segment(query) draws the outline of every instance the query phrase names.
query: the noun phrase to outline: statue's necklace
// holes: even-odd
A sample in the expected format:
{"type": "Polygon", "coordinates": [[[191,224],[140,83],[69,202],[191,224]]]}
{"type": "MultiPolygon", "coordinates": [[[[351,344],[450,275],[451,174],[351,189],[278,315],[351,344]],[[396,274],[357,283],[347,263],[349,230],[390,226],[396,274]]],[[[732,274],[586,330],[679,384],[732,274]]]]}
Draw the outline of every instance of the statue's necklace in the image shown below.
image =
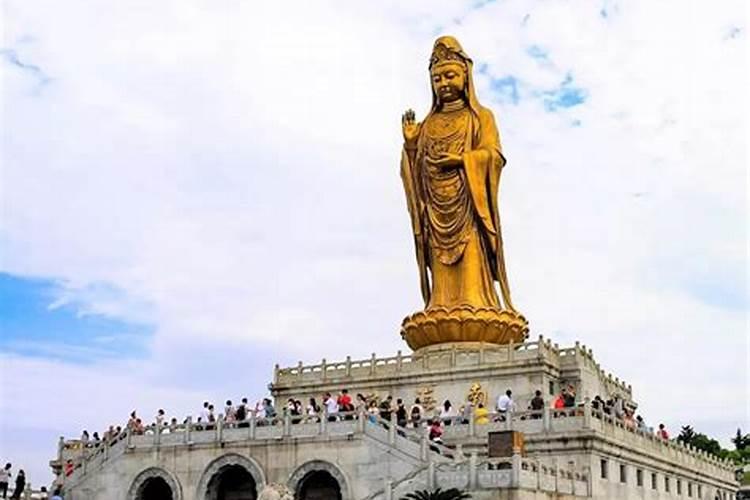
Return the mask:
{"type": "Polygon", "coordinates": [[[427,135],[434,139],[444,139],[452,138],[456,134],[464,131],[468,117],[468,108],[463,105],[454,109],[446,109],[447,105],[439,112],[433,114],[427,124],[427,135]]]}

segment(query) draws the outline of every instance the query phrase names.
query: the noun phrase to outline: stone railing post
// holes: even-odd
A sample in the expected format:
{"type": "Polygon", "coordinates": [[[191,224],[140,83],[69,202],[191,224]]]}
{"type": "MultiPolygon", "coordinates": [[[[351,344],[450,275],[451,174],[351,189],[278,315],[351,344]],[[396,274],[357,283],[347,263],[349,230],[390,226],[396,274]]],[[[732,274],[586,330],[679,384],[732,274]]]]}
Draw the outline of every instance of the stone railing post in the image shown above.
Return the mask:
{"type": "Polygon", "coordinates": [[[469,483],[468,490],[474,490],[477,488],[478,470],[478,459],[476,451],[472,451],[469,458],[469,483]]]}
{"type": "Polygon", "coordinates": [[[357,432],[360,433],[364,433],[365,431],[365,426],[367,415],[363,407],[360,407],[357,412],[357,432]]]}
{"type": "Polygon", "coordinates": [[[62,464],[63,453],[65,444],[65,441],[64,436],[60,436],[58,442],[58,451],[57,455],[58,461],[62,464]]]}
{"type": "Polygon", "coordinates": [[[426,461],[428,458],[428,445],[429,441],[428,434],[429,430],[430,429],[426,428],[422,433],[420,441],[420,456],[421,460],[426,461]]]}
{"type": "Polygon", "coordinates": [[[451,350],[450,365],[451,367],[455,367],[457,363],[457,351],[455,343],[451,345],[451,350]]]}
{"type": "Polygon", "coordinates": [[[522,464],[521,461],[521,455],[515,451],[514,451],[511,457],[511,488],[518,488],[520,485],[520,476],[522,464]]]}
{"type": "Polygon", "coordinates": [[[254,409],[250,411],[249,421],[248,428],[248,436],[250,440],[254,440],[256,438],[257,418],[257,411],[254,409]]]}
{"type": "Polygon", "coordinates": [[[402,352],[403,351],[399,350],[397,352],[397,371],[401,372],[403,365],[403,359],[402,352]]]}
{"type": "Polygon", "coordinates": [[[114,438],[115,437],[112,436],[108,437],[110,438],[103,441],[104,453],[103,451],[104,456],[103,460],[107,460],[109,457],[109,450],[110,452],[111,443],[114,438]]]}
{"type": "Polygon", "coordinates": [[[484,364],[485,353],[484,342],[480,342],[479,350],[478,363],[480,366],[484,364]]]}
{"type": "Polygon", "coordinates": [[[392,411],[389,416],[388,437],[388,441],[391,446],[394,446],[396,442],[396,428],[397,424],[394,413],[392,411]]]}
{"type": "Polygon", "coordinates": [[[185,426],[184,439],[184,443],[187,444],[191,443],[192,439],[191,440],[192,426],[192,417],[188,416],[186,420],[185,426]]]}
{"type": "Polygon", "coordinates": [[[585,397],[584,400],[583,410],[584,414],[583,425],[584,429],[591,429],[592,419],[592,413],[591,402],[589,397],[585,397]]]}
{"type": "Polygon", "coordinates": [[[376,359],[377,361],[376,353],[373,352],[371,355],[370,366],[370,375],[374,375],[376,367],[376,359]]]}
{"type": "Polygon", "coordinates": [[[348,376],[346,377],[351,376],[351,356],[346,356],[345,367],[345,375],[348,376]]]}
{"type": "Polygon", "coordinates": [[[511,342],[507,344],[508,351],[508,355],[507,358],[510,363],[514,360],[514,343],[511,339],[511,342]]]}
{"type": "Polygon", "coordinates": [[[291,435],[291,416],[289,412],[285,410],[283,417],[283,436],[287,437],[291,435]]]}
{"type": "Polygon", "coordinates": [[[127,427],[125,431],[126,435],[126,448],[130,449],[133,445],[132,444],[132,437],[133,433],[131,428],[127,427]]]}
{"type": "Polygon", "coordinates": [[[462,462],[465,458],[465,456],[463,452],[463,447],[462,443],[457,443],[454,450],[453,457],[453,461],[454,463],[458,463],[462,462]]]}
{"type": "Polygon", "coordinates": [[[468,421],[469,429],[469,436],[472,437],[476,437],[476,425],[474,415],[474,409],[473,404],[470,408],[469,415],[469,423],[468,421]]]}
{"type": "Polygon", "coordinates": [[[219,414],[218,419],[217,417],[216,427],[215,438],[216,442],[222,442],[223,440],[224,418],[223,414],[219,414]]]}
{"type": "Polygon", "coordinates": [[[303,371],[303,366],[304,366],[302,361],[299,361],[297,367],[297,377],[300,378],[302,377],[303,371]]]}
{"type": "Polygon", "coordinates": [[[327,432],[327,426],[328,414],[327,407],[323,406],[319,413],[319,433],[324,436],[327,432]]]}
{"type": "Polygon", "coordinates": [[[25,489],[24,492],[24,500],[31,500],[32,489],[31,484],[32,483],[26,483],[25,489]]]}
{"type": "Polygon", "coordinates": [[[505,414],[506,419],[505,420],[505,431],[509,431],[513,429],[514,409],[511,407],[505,414]]]}
{"type": "Polygon", "coordinates": [[[542,416],[543,418],[543,430],[548,433],[551,429],[552,409],[552,408],[548,407],[544,407],[542,416]]]}
{"type": "Polygon", "coordinates": [[[321,364],[321,374],[322,380],[326,380],[327,376],[327,363],[325,358],[323,358],[321,364]]]}
{"type": "Polygon", "coordinates": [[[392,500],[392,482],[388,477],[384,478],[384,500],[392,500]]]}
{"type": "Polygon", "coordinates": [[[275,364],[274,367],[274,372],[273,379],[275,384],[277,384],[279,380],[279,372],[280,368],[279,364],[275,364]]]}
{"type": "Polygon", "coordinates": [[[158,423],[154,423],[154,446],[158,448],[160,444],[161,436],[161,428],[158,423]]]}
{"type": "Polygon", "coordinates": [[[554,490],[556,493],[559,492],[559,481],[560,469],[558,465],[558,461],[556,457],[553,459],[554,481],[554,490]]]}

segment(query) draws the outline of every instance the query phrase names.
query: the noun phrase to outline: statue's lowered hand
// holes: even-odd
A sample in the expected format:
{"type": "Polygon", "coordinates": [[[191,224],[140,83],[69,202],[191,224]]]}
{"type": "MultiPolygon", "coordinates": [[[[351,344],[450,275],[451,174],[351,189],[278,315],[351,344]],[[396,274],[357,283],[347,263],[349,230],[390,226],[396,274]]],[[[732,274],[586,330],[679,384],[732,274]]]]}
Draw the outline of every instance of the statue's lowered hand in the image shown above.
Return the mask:
{"type": "Polygon", "coordinates": [[[402,129],[404,138],[406,145],[412,147],[416,145],[419,132],[419,125],[416,121],[415,117],[415,113],[412,109],[408,109],[402,116],[402,129]]]}
{"type": "Polygon", "coordinates": [[[459,167],[463,165],[463,160],[462,155],[451,153],[446,152],[441,154],[438,158],[433,158],[427,157],[425,160],[437,166],[443,168],[452,168],[459,167]]]}

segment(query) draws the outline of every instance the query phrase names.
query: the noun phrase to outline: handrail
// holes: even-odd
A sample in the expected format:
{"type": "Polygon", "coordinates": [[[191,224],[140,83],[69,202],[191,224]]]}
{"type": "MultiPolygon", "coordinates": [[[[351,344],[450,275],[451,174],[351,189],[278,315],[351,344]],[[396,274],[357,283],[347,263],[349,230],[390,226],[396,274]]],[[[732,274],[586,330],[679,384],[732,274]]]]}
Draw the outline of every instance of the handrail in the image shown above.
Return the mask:
{"type": "MultiPolygon", "coordinates": [[[[75,480],[85,474],[89,469],[115,457],[134,446],[133,440],[137,440],[138,448],[144,444],[142,436],[152,437],[148,444],[158,447],[165,438],[170,445],[189,444],[205,433],[213,433],[215,441],[225,441],[225,432],[233,432],[232,437],[237,437],[236,429],[246,429],[248,433],[238,436],[243,440],[254,440],[283,437],[293,435],[292,429],[298,424],[318,424],[314,432],[318,434],[326,433],[326,426],[349,422],[354,423],[353,432],[365,432],[366,425],[378,425],[396,435],[420,445],[423,459],[432,456],[429,452],[456,460],[456,450],[442,443],[429,440],[426,427],[399,426],[395,421],[384,420],[378,415],[365,414],[362,410],[329,414],[324,410],[315,415],[304,415],[294,416],[286,413],[270,418],[259,418],[254,410],[246,420],[227,422],[221,414],[215,422],[208,423],[188,421],[182,424],[158,427],[154,424],[145,427],[141,434],[127,429],[114,438],[102,442],[98,446],[92,443],[85,444],[78,440],[62,441],[61,448],[68,451],[81,450],[76,456],[62,456],[62,467],[70,460],[74,466],[71,472],[64,471],[65,480],[75,480]],[[183,437],[178,441],[164,437],[172,434],[179,434],[183,437]],[[272,434],[260,431],[265,428],[273,429],[272,434]]],[[[593,430],[592,422],[599,422],[608,428],[628,431],[650,446],[656,445],[726,471],[734,469],[729,462],[690,447],[671,441],[664,440],[645,430],[627,426],[624,421],[599,409],[591,408],[590,402],[586,401],[581,405],[569,408],[557,409],[546,408],[542,411],[526,410],[507,413],[491,412],[487,413],[488,429],[497,429],[498,422],[504,430],[511,430],[524,421],[541,421],[540,431],[554,430],[553,422],[565,422],[575,417],[575,425],[593,430]]],[[[444,428],[447,433],[451,429],[462,429],[461,435],[472,437],[485,425],[476,422],[474,412],[466,416],[457,416],[438,419],[453,424],[444,428]]],[[[640,446],[646,451],[648,446],[640,446]]],[[[567,423],[563,429],[569,429],[567,423]]]]}

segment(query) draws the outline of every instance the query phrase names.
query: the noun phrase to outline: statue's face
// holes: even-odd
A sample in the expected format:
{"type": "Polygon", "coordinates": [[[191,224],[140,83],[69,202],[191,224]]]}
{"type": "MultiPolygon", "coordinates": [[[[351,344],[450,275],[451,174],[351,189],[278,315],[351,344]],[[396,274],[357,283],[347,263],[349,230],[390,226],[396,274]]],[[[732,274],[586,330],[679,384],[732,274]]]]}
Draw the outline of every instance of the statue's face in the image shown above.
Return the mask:
{"type": "Polygon", "coordinates": [[[462,65],[457,63],[455,64],[451,63],[449,64],[442,64],[432,68],[431,72],[432,84],[432,88],[440,103],[453,102],[463,97],[465,89],[466,79],[465,71],[462,65]]]}

